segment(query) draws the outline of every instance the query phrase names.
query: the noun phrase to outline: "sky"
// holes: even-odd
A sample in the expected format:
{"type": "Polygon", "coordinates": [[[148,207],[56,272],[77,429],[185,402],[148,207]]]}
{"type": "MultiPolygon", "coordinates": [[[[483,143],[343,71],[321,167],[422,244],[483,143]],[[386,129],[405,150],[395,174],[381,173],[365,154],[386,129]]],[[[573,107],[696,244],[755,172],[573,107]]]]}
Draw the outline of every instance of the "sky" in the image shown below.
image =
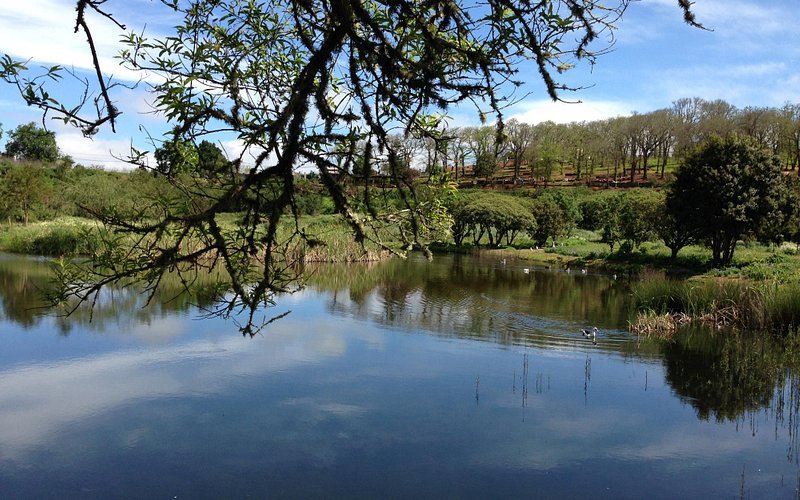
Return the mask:
{"type": "MultiPolygon", "coordinates": [[[[795,29],[800,23],[800,6],[796,0],[695,0],[696,18],[710,30],[700,30],[684,24],[676,0],[641,0],[632,3],[617,26],[613,51],[600,57],[594,66],[579,66],[562,76],[565,82],[584,89],[561,96],[572,103],[552,103],[533,68],[520,68],[520,78],[528,83],[518,95],[520,101],[507,109],[504,116],[531,123],[550,120],[561,123],[601,119],[669,107],[672,102],[685,96],[725,100],[738,107],[755,106],[781,106],[787,102],[800,103],[800,36],[795,29]]],[[[23,2],[0,1],[0,53],[19,59],[30,59],[29,67],[59,65],[74,67],[81,76],[92,66],[83,33],[74,34],[75,0],[27,0],[23,2]]],[[[123,113],[116,134],[106,127],[91,140],[55,121],[47,121],[48,128],[55,131],[60,149],[81,164],[102,166],[111,169],[130,168],[118,158],[126,156],[132,144],[140,149],[148,149],[145,132],[157,137],[170,127],[162,117],[153,114],[144,82],[133,90],[121,89],[113,95],[123,113]]],[[[171,17],[155,0],[112,0],[105,5],[131,30],[152,34],[169,33],[171,17]]],[[[95,15],[88,18],[100,53],[102,67],[119,81],[131,83],[139,78],[119,66],[114,57],[119,51],[120,30],[110,22],[95,15]]],[[[41,122],[41,112],[25,106],[14,87],[0,82],[0,122],[5,132],[0,147],[4,147],[7,131],[30,121],[41,122]]],[[[474,110],[465,107],[449,112],[453,126],[476,125],[480,122],[474,110]]],[[[222,145],[229,154],[238,153],[235,140],[222,145]]],[[[62,90],[75,92],[75,84],[64,81],[62,90]]]]}

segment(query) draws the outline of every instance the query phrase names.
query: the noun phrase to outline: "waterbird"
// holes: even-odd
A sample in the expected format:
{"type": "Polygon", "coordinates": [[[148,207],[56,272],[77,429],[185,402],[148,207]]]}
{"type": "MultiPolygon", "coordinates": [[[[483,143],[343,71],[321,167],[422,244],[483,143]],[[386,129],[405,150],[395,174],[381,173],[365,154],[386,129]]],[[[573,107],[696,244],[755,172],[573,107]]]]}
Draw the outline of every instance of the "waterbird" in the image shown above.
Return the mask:
{"type": "Polygon", "coordinates": [[[524,268],[523,271],[525,274],[529,274],[529,268],[524,268]]]}
{"type": "Polygon", "coordinates": [[[581,270],[582,274],[586,274],[587,272],[588,271],[584,268],[582,269],[581,270]]]}
{"type": "Polygon", "coordinates": [[[596,344],[596,336],[599,330],[595,325],[591,330],[587,329],[581,329],[582,334],[587,338],[591,338],[596,344]]]}

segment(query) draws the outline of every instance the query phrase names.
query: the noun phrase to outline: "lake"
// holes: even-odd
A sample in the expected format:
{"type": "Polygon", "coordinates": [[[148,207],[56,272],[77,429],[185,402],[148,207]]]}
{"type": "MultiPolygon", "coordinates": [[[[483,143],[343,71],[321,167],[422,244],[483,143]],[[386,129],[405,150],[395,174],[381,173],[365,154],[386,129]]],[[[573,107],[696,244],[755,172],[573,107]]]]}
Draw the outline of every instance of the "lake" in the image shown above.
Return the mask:
{"type": "Polygon", "coordinates": [[[674,344],[651,343],[628,333],[629,283],[589,273],[526,269],[524,263],[466,256],[448,256],[355,266],[322,266],[312,270],[307,289],[281,298],[265,315],[292,312],[252,338],[242,336],[232,321],[206,317],[188,299],[164,293],[155,304],[142,310],[142,297],[128,289],[106,294],[91,316],[85,310],[67,318],[45,314],[37,291],[46,286],[46,260],[0,255],[0,498],[284,498],[796,498],[800,479],[797,442],[800,393],[793,352],[768,339],[687,330],[674,344]],[[596,345],[579,332],[587,326],[599,327],[596,345]]]}

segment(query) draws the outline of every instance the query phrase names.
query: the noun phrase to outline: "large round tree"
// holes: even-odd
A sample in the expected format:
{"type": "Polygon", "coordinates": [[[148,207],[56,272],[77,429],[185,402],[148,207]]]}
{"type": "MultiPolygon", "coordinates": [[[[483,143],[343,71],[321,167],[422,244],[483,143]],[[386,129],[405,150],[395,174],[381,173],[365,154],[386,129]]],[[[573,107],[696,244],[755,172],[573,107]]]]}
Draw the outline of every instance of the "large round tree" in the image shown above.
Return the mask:
{"type": "Polygon", "coordinates": [[[10,156],[23,160],[29,160],[55,162],[60,156],[55,137],[55,133],[38,127],[33,121],[29,123],[21,125],[9,133],[9,139],[5,148],[5,153],[10,156]]]}
{"type": "Polygon", "coordinates": [[[667,205],[669,212],[678,220],[684,221],[694,229],[699,238],[705,240],[712,251],[712,265],[725,266],[731,262],[737,241],[752,234],[771,217],[776,215],[781,198],[782,190],[780,161],[776,156],[759,148],[746,138],[730,135],[727,139],[712,138],[687,157],[684,163],[678,170],[676,180],[668,194],[667,205]]]}

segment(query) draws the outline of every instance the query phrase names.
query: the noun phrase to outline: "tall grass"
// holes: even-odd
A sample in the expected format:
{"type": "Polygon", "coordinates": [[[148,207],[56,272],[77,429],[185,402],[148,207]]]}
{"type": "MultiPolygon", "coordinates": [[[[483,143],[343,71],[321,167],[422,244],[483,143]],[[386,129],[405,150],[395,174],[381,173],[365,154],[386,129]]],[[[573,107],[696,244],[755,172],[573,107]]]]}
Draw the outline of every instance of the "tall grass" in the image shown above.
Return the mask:
{"type": "MultiPolygon", "coordinates": [[[[371,241],[365,241],[363,245],[355,241],[352,230],[341,217],[333,216],[300,217],[299,227],[314,244],[302,243],[293,247],[291,251],[293,259],[305,262],[372,262],[382,260],[390,256],[390,252],[378,244],[371,241]]],[[[399,236],[395,233],[397,229],[387,225],[379,228],[371,236],[376,239],[399,250],[399,236]]],[[[279,241],[285,240],[294,230],[293,222],[282,225],[279,241]]]]}
{"type": "Polygon", "coordinates": [[[683,315],[714,327],[730,327],[746,330],[767,330],[786,331],[800,327],[800,283],[780,284],[775,281],[752,282],[748,280],[725,278],[707,278],[676,281],[651,272],[632,287],[635,308],[641,314],[634,326],[647,322],[649,318],[667,315],[677,318],[683,315]]]}
{"type": "Polygon", "coordinates": [[[82,219],[71,217],[64,217],[50,221],[31,224],[26,226],[20,225],[7,226],[0,234],[0,250],[12,253],[54,256],[65,256],[90,255],[99,249],[101,241],[98,225],[82,219]]]}

